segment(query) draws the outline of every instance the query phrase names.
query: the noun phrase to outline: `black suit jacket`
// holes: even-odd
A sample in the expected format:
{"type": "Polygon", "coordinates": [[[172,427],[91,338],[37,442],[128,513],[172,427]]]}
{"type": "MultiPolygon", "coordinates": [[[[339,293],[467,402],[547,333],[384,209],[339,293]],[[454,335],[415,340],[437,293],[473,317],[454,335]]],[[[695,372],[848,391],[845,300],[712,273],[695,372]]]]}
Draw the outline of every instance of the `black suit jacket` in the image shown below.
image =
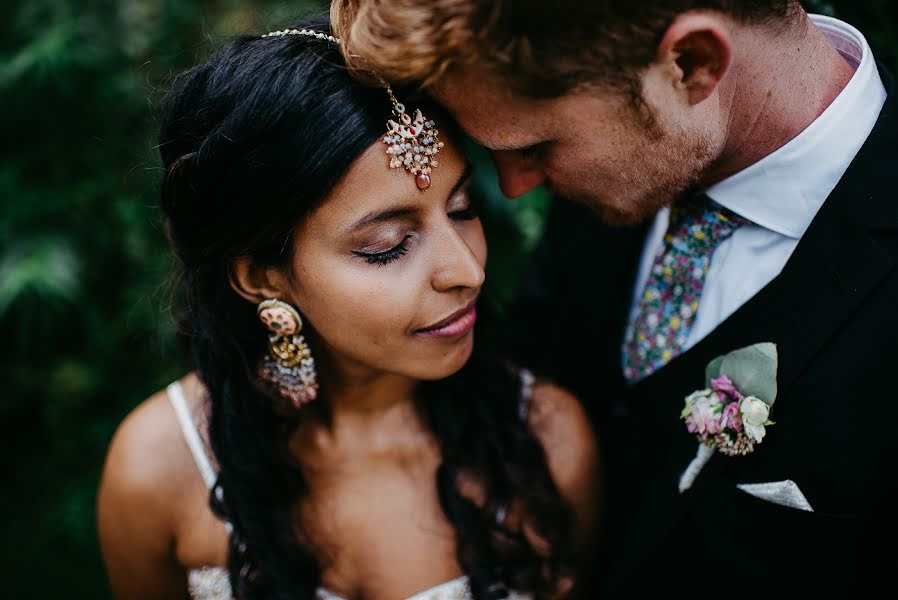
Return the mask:
{"type": "Polygon", "coordinates": [[[556,201],[516,315],[516,321],[531,324],[525,339],[515,340],[519,358],[578,394],[596,423],[603,455],[603,479],[606,501],[599,587],[604,598],[636,598],[647,592],[674,598],[713,594],[720,597],[779,596],[788,591],[857,597],[895,593],[898,460],[898,152],[898,110],[893,79],[881,69],[889,95],[873,132],[810,226],[781,274],[703,340],[637,386],[629,387],[621,375],[620,348],[645,229],[613,229],[605,226],[584,207],[556,201]],[[714,357],[754,343],[771,341],[779,345],[779,393],[770,417],[776,422],[751,456],[733,458],[715,454],[688,492],[678,493],[678,478],[698,449],[679,416],[686,395],[704,386],[704,367],[714,357]],[[768,503],[739,490],[736,484],[783,481],[795,480],[815,511],[807,512],[768,503]]]}

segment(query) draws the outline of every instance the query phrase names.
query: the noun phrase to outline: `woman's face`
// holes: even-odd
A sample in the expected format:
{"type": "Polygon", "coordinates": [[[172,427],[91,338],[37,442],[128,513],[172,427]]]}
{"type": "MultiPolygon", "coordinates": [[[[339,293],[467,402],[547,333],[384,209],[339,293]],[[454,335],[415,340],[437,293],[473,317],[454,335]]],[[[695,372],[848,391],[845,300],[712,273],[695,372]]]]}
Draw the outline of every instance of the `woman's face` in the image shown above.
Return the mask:
{"type": "Polygon", "coordinates": [[[441,379],[459,370],[470,356],[473,342],[474,304],[483,283],[487,252],[483,229],[469,199],[470,169],[454,145],[447,143],[440,155],[440,165],[432,171],[432,187],[424,192],[417,189],[414,176],[402,169],[390,169],[384,143],[377,142],[358,158],[325,201],[297,227],[291,277],[294,302],[315,334],[313,338],[318,360],[331,359],[339,365],[393,373],[421,380],[441,379]]]}

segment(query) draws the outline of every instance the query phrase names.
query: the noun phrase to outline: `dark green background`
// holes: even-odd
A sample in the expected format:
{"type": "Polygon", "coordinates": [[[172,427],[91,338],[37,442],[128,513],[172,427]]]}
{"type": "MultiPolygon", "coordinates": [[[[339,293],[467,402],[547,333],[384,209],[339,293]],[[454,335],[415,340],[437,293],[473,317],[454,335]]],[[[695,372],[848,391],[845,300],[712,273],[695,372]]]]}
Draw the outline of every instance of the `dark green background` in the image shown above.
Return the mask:
{"type": "MultiPolygon", "coordinates": [[[[0,34],[0,134],[3,138],[0,171],[0,446],[0,569],[7,574],[0,598],[108,598],[95,532],[94,501],[103,455],[115,426],[133,406],[189,368],[175,345],[167,281],[171,262],[159,221],[156,198],[159,169],[154,147],[154,105],[169,76],[189,66],[229,35],[247,31],[263,32],[322,9],[320,2],[149,0],[22,0],[4,11],[0,34]]],[[[499,299],[508,299],[525,253],[538,236],[546,198],[539,192],[516,204],[503,202],[486,168],[477,177],[487,199],[486,219],[491,240],[490,282],[499,299]]],[[[895,2],[867,0],[863,2],[808,2],[815,11],[837,14],[865,32],[878,57],[893,66],[898,63],[895,2]]]]}

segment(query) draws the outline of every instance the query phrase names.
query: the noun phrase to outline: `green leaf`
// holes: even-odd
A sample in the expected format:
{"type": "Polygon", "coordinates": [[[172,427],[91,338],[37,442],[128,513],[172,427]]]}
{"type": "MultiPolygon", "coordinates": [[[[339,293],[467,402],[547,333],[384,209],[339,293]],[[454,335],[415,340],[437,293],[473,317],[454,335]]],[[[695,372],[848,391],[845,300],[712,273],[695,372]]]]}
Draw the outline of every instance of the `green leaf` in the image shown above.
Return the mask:
{"type": "Polygon", "coordinates": [[[712,378],[717,378],[720,374],[721,366],[725,356],[721,356],[714,359],[707,365],[705,374],[706,378],[705,386],[710,388],[710,382],[712,378]]]}
{"type": "Polygon", "coordinates": [[[778,357],[776,344],[771,343],[760,343],[731,352],[724,356],[720,364],[720,373],[727,375],[736,386],[740,392],[747,396],[754,396],[765,402],[769,407],[773,405],[777,394],[777,379],[778,357]]]}
{"type": "Polygon", "coordinates": [[[9,306],[19,297],[29,290],[36,292],[41,297],[47,299],[59,298],[68,301],[74,301],[80,294],[80,278],[81,264],[75,251],[65,239],[48,237],[40,240],[21,240],[11,245],[8,251],[0,255],[0,317],[3,317],[9,306]]]}

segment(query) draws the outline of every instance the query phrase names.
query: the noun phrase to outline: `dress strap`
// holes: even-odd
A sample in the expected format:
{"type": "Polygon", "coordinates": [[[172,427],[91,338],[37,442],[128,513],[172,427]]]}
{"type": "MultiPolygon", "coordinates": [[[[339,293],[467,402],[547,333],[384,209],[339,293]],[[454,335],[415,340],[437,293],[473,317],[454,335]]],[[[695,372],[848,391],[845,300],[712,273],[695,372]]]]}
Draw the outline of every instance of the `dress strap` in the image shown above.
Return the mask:
{"type": "Polygon", "coordinates": [[[520,385],[519,412],[519,417],[522,421],[526,421],[528,417],[533,394],[533,389],[535,381],[535,377],[531,371],[525,368],[519,369],[520,385]]]}
{"type": "Polygon", "coordinates": [[[191,415],[184,395],[182,385],[178,380],[167,386],[167,395],[176,415],[183,434],[199,470],[207,487],[211,490],[216,483],[217,475],[212,465],[194,420],[191,415]]]}

